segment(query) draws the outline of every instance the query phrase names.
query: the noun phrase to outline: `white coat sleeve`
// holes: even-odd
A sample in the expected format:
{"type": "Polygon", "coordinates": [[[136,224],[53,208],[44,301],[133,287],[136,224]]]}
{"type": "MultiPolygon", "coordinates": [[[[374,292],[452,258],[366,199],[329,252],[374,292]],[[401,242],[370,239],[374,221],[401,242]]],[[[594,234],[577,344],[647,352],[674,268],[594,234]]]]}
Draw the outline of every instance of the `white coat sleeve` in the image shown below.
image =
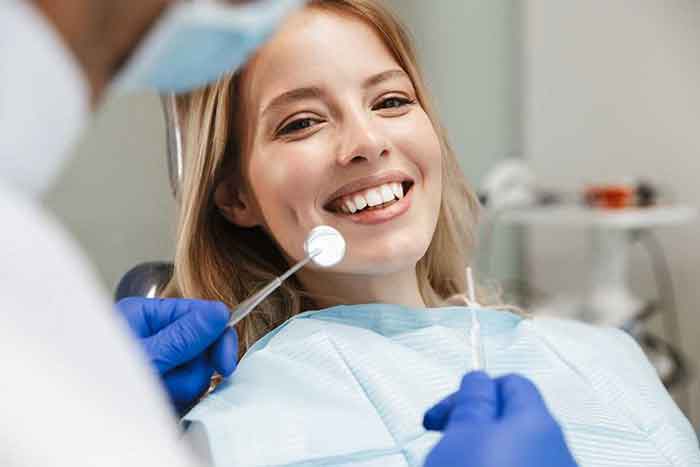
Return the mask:
{"type": "Polygon", "coordinates": [[[115,466],[182,467],[195,465],[179,436],[176,419],[170,411],[156,379],[123,323],[104,296],[90,269],[63,230],[33,205],[9,191],[0,188],[0,344],[0,451],[0,465],[14,467],[98,465],[104,467],[115,466]]]}
{"type": "Polygon", "coordinates": [[[60,165],[70,141],[76,137],[88,117],[87,92],[83,77],[55,33],[29,3],[21,0],[0,0],[0,363],[0,465],[14,467],[57,466],[156,466],[182,467],[194,465],[191,455],[180,441],[176,421],[143,355],[99,286],[92,270],[64,230],[43,211],[34,198],[60,165]]]}

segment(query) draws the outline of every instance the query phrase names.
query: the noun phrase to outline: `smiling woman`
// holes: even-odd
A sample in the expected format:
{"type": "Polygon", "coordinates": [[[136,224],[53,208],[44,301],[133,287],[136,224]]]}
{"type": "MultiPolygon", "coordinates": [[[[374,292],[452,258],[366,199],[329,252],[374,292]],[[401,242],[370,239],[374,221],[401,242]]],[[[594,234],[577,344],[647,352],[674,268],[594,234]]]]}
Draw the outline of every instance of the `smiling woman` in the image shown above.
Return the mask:
{"type": "Polygon", "coordinates": [[[179,103],[186,118],[187,173],[182,201],[176,272],[168,294],[216,298],[234,306],[302,257],[303,237],[316,225],[328,224],[342,231],[350,247],[346,259],[330,271],[304,270],[238,327],[244,350],[270,330],[301,311],[339,304],[378,302],[418,306],[440,306],[451,296],[464,292],[465,271],[472,248],[477,205],[431,107],[412,49],[402,29],[375,2],[317,1],[295,17],[241,71],[208,88],[180,98],[179,103]]]}
{"type": "Polygon", "coordinates": [[[245,355],[233,375],[187,414],[188,435],[215,465],[311,465],[420,466],[438,436],[424,430],[420,422],[426,409],[457,387],[461,378],[478,360],[493,377],[515,371],[534,381],[562,428],[579,465],[700,465],[696,437],[632,339],[618,331],[553,320],[525,319],[479,297],[468,306],[445,306],[466,289],[465,271],[472,253],[477,206],[431,107],[407,37],[397,22],[373,0],[312,0],[237,74],[178,100],[186,119],[186,169],[174,279],[168,290],[169,295],[221,300],[233,307],[305,256],[304,238],[321,223],[338,229],[348,243],[344,260],[329,269],[310,267],[300,271],[237,326],[245,355]],[[472,347],[471,333],[481,336],[472,347]],[[601,360],[600,354],[620,357],[601,360]]]}

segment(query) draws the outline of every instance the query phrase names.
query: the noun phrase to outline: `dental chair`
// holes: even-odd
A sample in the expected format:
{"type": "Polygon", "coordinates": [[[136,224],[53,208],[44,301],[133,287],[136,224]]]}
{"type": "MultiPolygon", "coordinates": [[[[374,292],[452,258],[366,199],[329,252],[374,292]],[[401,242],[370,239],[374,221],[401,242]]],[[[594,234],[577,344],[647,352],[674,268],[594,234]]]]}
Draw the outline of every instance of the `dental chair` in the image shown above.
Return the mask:
{"type": "Polygon", "coordinates": [[[115,302],[124,298],[138,296],[138,297],[153,298],[157,297],[163,290],[172,276],[174,268],[172,263],[159,261],[157,262],[147,262],[139,264],[128,271],[122,278],[118,284],[115,291],[115,302]]]}

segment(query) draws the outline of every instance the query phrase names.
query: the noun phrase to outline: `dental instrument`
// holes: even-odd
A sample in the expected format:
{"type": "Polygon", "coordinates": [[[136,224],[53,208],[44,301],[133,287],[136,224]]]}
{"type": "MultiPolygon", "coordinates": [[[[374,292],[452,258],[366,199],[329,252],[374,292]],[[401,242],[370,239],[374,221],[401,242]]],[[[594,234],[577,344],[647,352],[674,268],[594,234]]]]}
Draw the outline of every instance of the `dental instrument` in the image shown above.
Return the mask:
{"type": "Polygon", "coordinates": [[[480,325],[477,314],[477,309],[481,307],[476,300],[476,297],[474,283],[471,266],[466,268],[467,290],[467,294],[471,315],[470,343],[472,352],[472,366],[474,371],[480,371],[484,368],[481,350],[480,325]]]}
{"type": "Polygon", "coordinates": [[[341,233],[332,227],[325,225],[320,225],[311,230],[304,243],[304,249],[307,255],[304,259],[298,262],[283,274],[272,281],[259,291],[239,304],[231,313],[228,326],[233,327],[250,313],[266,298],[273,292],[288,278],[311,261],[323,268],[332,267],[343,259],[346,249],[346,243],[341,233]]]}

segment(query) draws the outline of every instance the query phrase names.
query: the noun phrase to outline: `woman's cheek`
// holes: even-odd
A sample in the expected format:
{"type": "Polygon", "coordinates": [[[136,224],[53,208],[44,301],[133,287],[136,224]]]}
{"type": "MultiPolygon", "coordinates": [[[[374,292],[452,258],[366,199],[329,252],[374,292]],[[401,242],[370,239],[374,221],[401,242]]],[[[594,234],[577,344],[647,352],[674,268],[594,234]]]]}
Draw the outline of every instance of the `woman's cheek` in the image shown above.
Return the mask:
{"type": "Polygon", "coordinates": [[[298,153],[296,154],[290,154],[287,161],[285,163],[286,172],[285,177],[285,184],[294,185],[298,188],[297,189],[301,188],[307,183],[311,181],[314,177],[318,176],[314,170],[318,165],[313,159],[302,153],[298,153]],[[304,184],[298,183],[303,180],[304,184]]]}
{"type": "Polygon", "coordinates": [[[415,108],[405,115],[388,119],[395,136],[404,140],[421,140],[430,134],[435,134],[429,118],[421,108],[415,108]]]}
{"type": "Polygon", "coordinates": [[[305,228],[310,221],[308,217],[313,210],[320,181],[325,179],[321,174],[325,168],[322,162],[318,160],[319,156],[317,150],[312,152],[308,141],[300,141],[277,148],[273,158],[268,159],[259,172],[264,178],[267,206],[263,206],[263,210],[274,215],[275,219],[269,222],[284,225],[287,230],[292,227],[305,228]]]}
{"type": "Polygon", "coordinates": [[[422,172],[428,171],[433,173],[441,170],[441,150],[438,138],[430,121],[427,116],[422,111],[415,113],[400,126],[396,128],[395,139],[402,153],[409,157],[418,165],[422,172]]]}
{"type": "Polygon", "coordinates": [[[304,164],[300,162],[300,154],[293,152],[285,152],[277,151],[267,157],[260,157],[254,171],[251,171],[253,185],[259,185],[265,193],[274,193],[279,192],[279,196],[284,196],[294,185],[294,181],[305,176],[305,171],[304,164]]]}

